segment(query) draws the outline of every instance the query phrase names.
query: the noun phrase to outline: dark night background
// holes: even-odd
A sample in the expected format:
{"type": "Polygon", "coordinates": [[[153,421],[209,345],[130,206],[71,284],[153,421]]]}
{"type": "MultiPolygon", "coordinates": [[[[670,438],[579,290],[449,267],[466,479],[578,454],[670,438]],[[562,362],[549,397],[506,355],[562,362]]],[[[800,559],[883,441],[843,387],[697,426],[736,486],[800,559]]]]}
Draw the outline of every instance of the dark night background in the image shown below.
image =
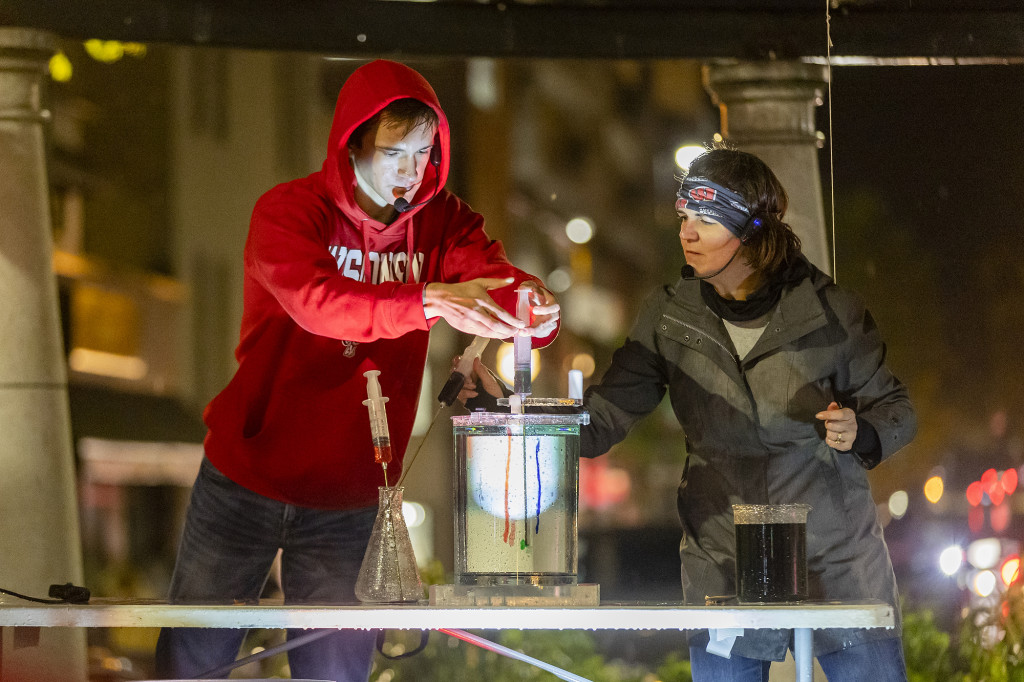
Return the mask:
{"type": "MultiPolygon", "coordinates": [[[[833,69],[832,108],[837,276],[840,283],[863,293],[889,342],[891,363],[910,386],[921,413],[921,428],[909,462],[898,471],[920,471],[925,464],[936,464],[936,449],[956,443],[958,430],[985,429],[994,412],[1007,410],[1009,432],[1020,429],[1015,406],[1021,404],[1021,367],[1019,346],[1024,320],[1017,303],[1024,268],[1019,245],[1024,219],[1020,198],[1024,183],[1024,143],[1018,115],[1024,110],[1024,71],[1018,66],[924,66],[916,67],[846,67],[833,69]]],[[[823,176],[828,183],[828,145],[822,155],[823,176]]],[[[827,107],[821,107],[822,129],[827,131],[827,107]]]]}

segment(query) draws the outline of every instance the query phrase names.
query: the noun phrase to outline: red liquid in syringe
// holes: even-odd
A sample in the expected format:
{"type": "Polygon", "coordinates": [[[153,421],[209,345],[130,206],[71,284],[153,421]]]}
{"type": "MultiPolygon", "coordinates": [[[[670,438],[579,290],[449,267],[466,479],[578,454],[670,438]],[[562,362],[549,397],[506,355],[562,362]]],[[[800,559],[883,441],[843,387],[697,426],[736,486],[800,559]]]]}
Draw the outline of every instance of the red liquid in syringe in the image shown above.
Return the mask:
{"type": "Polygon", "coordinates": [[[373,438],[374,458],[375,462],[379,464],[386,464],[392,462],[392,450],[389,438],[373,438]]]}

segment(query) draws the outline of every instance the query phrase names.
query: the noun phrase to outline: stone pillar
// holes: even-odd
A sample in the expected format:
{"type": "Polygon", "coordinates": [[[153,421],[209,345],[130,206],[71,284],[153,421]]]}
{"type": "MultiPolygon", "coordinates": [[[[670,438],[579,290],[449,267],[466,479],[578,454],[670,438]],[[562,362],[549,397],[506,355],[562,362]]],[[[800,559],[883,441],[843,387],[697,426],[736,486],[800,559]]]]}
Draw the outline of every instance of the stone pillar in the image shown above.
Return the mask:
{"type": "Polygon", "coordinates": [[[802,241],[804,253],[810,261],[827,273],[831,273],[830,228],[826,230],[818,158],[820,136],[816,130],[814,110],[821,102],[829,74],[825,66],[793,61],[711,63],[704,67],[705,86],[714,102],[720,106],[722,135],[741,149],[757,155],[772,168],[788,192],[790,201],[786,219],[802,241]]]}
{"type": "MultiPolygon", "coordinates": [[[[56,46],[53,37],[36,30],[0,27],[0,435],[0,587],[35,597],[47,597],[50,584],[81,583],[83,575],[73,452],[71,445],[67,385],[56,284],[52,264],[52,242],[44,131],[49,115],[43,103],[48,61],[56,46]]],[[[3,680],[55,679],[86,682],[85,630],[44,627],[36,641],[5,627],[0,648],[3,680]]],[[[17,601],[13,597],[0,595],[3,600],[17,601]]]]}

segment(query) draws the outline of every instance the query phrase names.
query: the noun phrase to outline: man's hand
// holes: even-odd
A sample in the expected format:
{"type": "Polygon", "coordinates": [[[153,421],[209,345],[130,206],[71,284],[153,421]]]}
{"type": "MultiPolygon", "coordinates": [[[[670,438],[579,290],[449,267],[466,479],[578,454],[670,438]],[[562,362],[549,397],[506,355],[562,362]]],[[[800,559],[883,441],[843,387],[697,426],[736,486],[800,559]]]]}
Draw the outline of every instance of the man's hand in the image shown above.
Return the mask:
{"type": "Polygon", "coordinates": [[[560,307],[553,294],[533,281],[525,281],[519,286],[530,291],[529,296],[531,307],[531,323],[526,327],[520,330],[517,334],[534,337],[546,337],[556,330],[560,314],[560,307]]]}
{"type": "Polygon", "coordinates": [[[513,278],[480,278],[452,284],[430,283],[424,289],[424,309],[426,318],[442,317],[453,328],[471,335],[502,339],[514,336],[528,326],[495,303],[487,291],[507,286],[513,282],[513,278]]]}
{"type": "Polygon", "coordinates": [[[825,410],[816,414],[816,418],[823,421],[826,429],[825,438],[828,445],[838,451],[850,451],[857,435],[858,427],[855,413],[852,409],[841,407],[837,402],[832,401],[825,410]]]}

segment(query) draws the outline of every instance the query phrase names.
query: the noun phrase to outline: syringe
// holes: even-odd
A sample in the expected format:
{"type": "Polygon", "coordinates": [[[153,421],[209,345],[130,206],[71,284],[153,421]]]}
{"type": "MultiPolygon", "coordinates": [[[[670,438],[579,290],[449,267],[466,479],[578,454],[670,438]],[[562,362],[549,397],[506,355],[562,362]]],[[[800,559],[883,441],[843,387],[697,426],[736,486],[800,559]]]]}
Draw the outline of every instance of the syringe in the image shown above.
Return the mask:
{"type": "Polygon", "coordinates": [[[384,404],[388,401],[388,397],[382,397],[381,388],[377,378],[380,374],[380,370],[370,370],[363,373],[367,380],[367,391],[368,399],[363,401],[364,406],[368,406],[375,462],[383,466],[385,481],[385,487],[387,487],[387,466],[392,460],[392,452],[385,408],[384,404]]]}
{"type": "MultiPolygon", "coordinates": [[[[532,344],[531,337],[518,335],[513,338],[514,360],[514,393],[523,398],[532,392],[532,344]]],[[[529,324],[531,311],[529,301],[530,290],[525,288],[516,289],[518,296],[516,314],[520,320],[529,324]]]]}
{"type": "Polygon", "coordinates": [[[472,373],[474,360],[480,356],[488,343],[490,339],[486,337],[476,336],[464,351],[458,363],[438,396],[439,403],[443,406],[451,406],[457,398],[468,376],[472,373]]]}

